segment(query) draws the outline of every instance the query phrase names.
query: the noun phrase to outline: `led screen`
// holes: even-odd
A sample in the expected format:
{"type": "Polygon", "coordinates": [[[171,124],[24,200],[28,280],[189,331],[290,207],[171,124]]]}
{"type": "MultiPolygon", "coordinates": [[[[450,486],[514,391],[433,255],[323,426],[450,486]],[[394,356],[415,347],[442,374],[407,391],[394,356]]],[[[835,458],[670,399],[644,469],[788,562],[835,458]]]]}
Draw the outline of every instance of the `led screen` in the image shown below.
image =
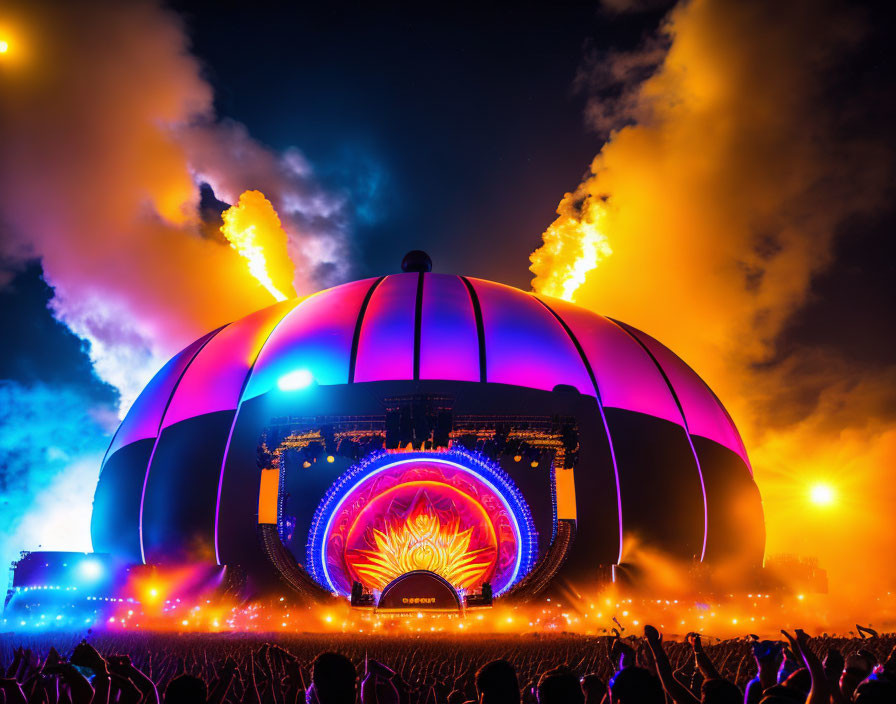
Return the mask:
{"type": "Polygon", "coordinates": [[[350,469],[329,491],[319,507],[309,538],[308,557],[312,575],[327,588],[342,595],[351,592],[352,582],[360,582],[367,590],[379,592],[400,575],[417,570],[428,570],[444,578],[458,591],[471,593],[488,581],[496,594],[506,590],[528,572],[534,559],[533,549],[536,539],[529,510],[518,490],[504,472],[462,452],[438,453],[396,453],[379,456],[350,469]]]}

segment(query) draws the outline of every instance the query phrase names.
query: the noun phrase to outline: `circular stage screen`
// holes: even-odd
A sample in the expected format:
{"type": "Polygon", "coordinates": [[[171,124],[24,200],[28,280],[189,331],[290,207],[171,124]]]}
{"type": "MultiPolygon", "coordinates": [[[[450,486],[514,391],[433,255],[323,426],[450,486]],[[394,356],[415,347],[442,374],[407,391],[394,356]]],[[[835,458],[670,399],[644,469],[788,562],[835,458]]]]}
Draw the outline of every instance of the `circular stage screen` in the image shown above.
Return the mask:
{"type": "Polygon", "coordinates": [[[327,589],[343,595],[349,594],[354,581],[377,593],[402,574],[425,569],[447,580],[458,592],[472,592],[488,581],[496,595],[506,590],[531,570],[537,538],[527,504],[513,482],[500,468],[464,451],[421,453],[379,453],[349,469],[328,491],[315,514],[307,548],[307,560],[312,576],[327,589]]]}

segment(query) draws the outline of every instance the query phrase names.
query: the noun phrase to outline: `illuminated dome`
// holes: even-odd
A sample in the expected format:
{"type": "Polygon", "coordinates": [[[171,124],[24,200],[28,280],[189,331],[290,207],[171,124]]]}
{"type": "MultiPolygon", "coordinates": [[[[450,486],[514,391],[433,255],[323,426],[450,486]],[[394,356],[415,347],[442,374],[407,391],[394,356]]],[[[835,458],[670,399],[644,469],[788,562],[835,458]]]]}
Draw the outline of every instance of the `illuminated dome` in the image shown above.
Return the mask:
{"type": "Polygon", "coordinates": [[[250,575],[276,574],[300,591],[309,584],[346,595],[356,581],[374,591],[404,572],[429,569],[461,591],[474,591],[487,581],[497,593],[542,588],[556,577],[584,580],[625,559],[633,545],[652,546],[680,558],[716,562],[735,560],[758,566],[764,547],[761,501],[739,433],[713,391],[681,359],[648,334],[576,306],[489,281],[430,272],[428,258],[408,272],[344,284],[299,300],[284,301],[206,334],[171,359],[145,388],[119,427],[105,457],[95,497],[92,523],[93,549],[142,563],[196,562],[240,565],[250,575]]]}

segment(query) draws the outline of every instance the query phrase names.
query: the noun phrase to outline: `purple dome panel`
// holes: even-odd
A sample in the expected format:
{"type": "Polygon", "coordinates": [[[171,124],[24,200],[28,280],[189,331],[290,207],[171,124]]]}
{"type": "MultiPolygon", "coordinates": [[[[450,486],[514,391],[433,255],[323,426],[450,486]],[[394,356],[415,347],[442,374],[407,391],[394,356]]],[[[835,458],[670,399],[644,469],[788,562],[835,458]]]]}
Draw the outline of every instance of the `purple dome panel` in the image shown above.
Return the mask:
{"type": "Polygon", "coordinates": [[[106,459],[122,447],[142,439],[156,438],[159,432],[163,416],[172,394],[185,370],[204,344],[219,332],[220,328],[205,335],[188,346],[169,360],[151,380],[134,402],[118,429],[106,454],[106,459]]]}
{"type": "Polygon", "coordinates": [[[163,428],[192,417],[217,411],[235,410],[239,402],[240,394],[250,369],[271,332],[284,316],[299,303],[299,299],[290,299],[262,309],[227,326],[206,345],[187,368],[173,395],[162,424],[163,428]]]}
{"type": "Polygon", "coordinates": [[[414,379],[414,355],[416,302],[419,274],[406,273],[387,276],[374,291],[367,306],[361,327],[355,367],[354,382],[414,379]]]}
{"type": "Polygon", "coordinates": [[[362,304],[375,279],[367,279],[338,286],[309,296],[285,316],[273,332],[259,354],[241,401],[250,399],[276,388],[278,381],[286,374],[300,370],[308,370],[316,382],[323,385],[348,383],[351,352],[355,327],[362,304]]]}
{"type": "Polygon", "coordinates": [[[583,308],[558,299],[544,297],[545,302],[562,318],[578,341],[593,370],[604,407],[635,411],[664,419],[682,426],[682,417],[667,384],[649,356],[637,342],[610,320],[583,308]]]}
{"type": "Polygon", "coordinates": [[[459,277],[453,275],[425,274],[424,281],[421,323],[420,356],[420,377],[424,379],[452,380],[478,382],[480,378],[479,345],[474,310],[467,288],[459,277]]]}
{"type": "Polygon", "coordinates": [[[625,327],[647,347],[665,373],[680,402],[689,433],[712,440],[726,447],[739,455],[750,468],[750,465],[746,451],[739,434],[729,416],[708,386],[689,366],[669,349],[649,335],[626,325],[625,327]]]}
{"type": "Polygon", "coordinates": [[[558,383],[574,386],[583,394],[595,396],[594,388],[580,355],[570,337],[551,313],[533,296],[511,287],[477,279],[469,279],[475,289],[482,312],[486,351],[487,381],[547,390],[552,390],[558,383]]]}

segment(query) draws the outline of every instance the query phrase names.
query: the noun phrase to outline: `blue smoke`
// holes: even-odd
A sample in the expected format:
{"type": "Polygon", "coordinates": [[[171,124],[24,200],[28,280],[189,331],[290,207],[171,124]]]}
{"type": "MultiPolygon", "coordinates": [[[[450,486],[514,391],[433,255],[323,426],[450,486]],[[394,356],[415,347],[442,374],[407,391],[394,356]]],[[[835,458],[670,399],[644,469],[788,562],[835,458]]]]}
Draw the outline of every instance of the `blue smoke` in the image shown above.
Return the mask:
{"type": "Polygon", "coordinates": [[[26,384],[9,380],[0,380],[0,527],[0,567],[4,567],[19,556],[20,550],[91,550],[89,523],[93,495],[102,458],[116,421],[113,406],[103,403],[91,402],[83,390],[65,386],[50,387],[41,383],[26,384]]]}

